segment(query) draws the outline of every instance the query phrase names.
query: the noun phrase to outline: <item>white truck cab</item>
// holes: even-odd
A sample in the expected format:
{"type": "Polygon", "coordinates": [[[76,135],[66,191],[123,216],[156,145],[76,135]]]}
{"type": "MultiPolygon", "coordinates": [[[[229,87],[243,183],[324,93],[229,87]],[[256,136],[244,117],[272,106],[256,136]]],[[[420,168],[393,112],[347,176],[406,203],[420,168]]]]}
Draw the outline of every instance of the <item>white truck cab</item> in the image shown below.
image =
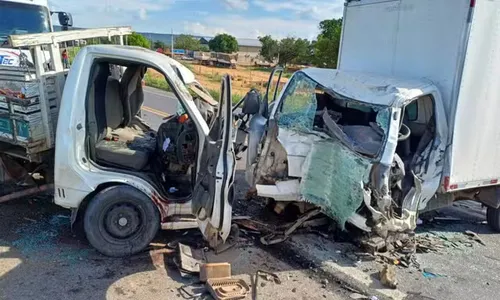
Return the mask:
{"type": "Polygon", "coordinates": [[[122,46],[88,46],[79,51],[66,81],[60,108],[55,155],[55,203],[75,211],[81,209],[86,234],[91,244],[106,255],[119,256],[136,253],[148,245],[160,226],[165,229],[192,228],[196,226],[196,215],[199,227],[212,246],[227,238],[231,227],[232,199],[232,188],[234,177],[235,158],[231,139],[232,135],[231,85],[229,76],[223,78],[219,105],[216,114],[208,124],[197,107],[186,85],[179,75],[189,74],[187,69],[167,56],[141,48],[122,46]],[[164,123],[178,130],[166,130],[159,134],[147,126],[137,115],[144,99],[141,82],[147,67],[162,73],[184,109],[184,114],[170,117],[164,123]],[[176,153],[184,151],[188,162],[169,161],[171,148],[176,153]],[[127,67],[121,79],[111,76],[110,65],[127,67]],[[181,191],[168,189],[175,185],[182,187],[181,191]],[[191,138],[180,141],[182,136],[191,138]]]}
{"type": "Polygon", "coordinates": [[[47,0],[0,0],[0,67],[18,67],[24,62],[33,65],[33,59],[31,53],[25,49],[13,49],[9,44],[8,35],[35,34],[53,32],[52,14],[57,13],[60,25],[65,29],[72,25],[72,18],[71,14],[63,12],[50,12],[47,0]]]}
{"type": "Polygon", "coordinates": [[[0,3],[0,37],[5,43],[8,35],[19,34],[39,33],[52,32],[53,28],[51,20],[51,14],[48,7],[48,0],[2,0],[0,3]]]}
{"type": "Polygon", "coordinates": [[[142,48],[119,45],[96,45],[83,47],[74,59],[69,72],[63,68],[59,44],[68,41],[101,37],[113,38],[123,43],[124,36],[131,33],[130,27],[118,27],[36,34],[10,35],[9,42],[14,49],[23,48],[34,53],[34,67],[0,67],[0,83],[18,84],[0,96],[5,105],[5,111],[0,112],[2,123],[0,134],[0,183],[18,188],[14,190],[0,190],[0,203],[42,191],[54,189],[54,203],[72,210],[72,222],[80,220],[90,243],[101,252],[110,256],[122,256],[137,253],[149,244],[159,229],[176,229],[199,228],[214,248],[230,234],[235,158],[233,147],[233,130],[230,76],[224,76],[221,86],[221,96],[218,102],[196,81],[194,75],[183,65],[165,55],[142,48]],[[143,79],[149,68],[163,75],[178,105],[177,113],[166,118],[157,130],[153,129],[140,118],[140,111],[144,102],[143,79]],[[50,64],[46,64],[46,53],[50,59],[50,64]]]}

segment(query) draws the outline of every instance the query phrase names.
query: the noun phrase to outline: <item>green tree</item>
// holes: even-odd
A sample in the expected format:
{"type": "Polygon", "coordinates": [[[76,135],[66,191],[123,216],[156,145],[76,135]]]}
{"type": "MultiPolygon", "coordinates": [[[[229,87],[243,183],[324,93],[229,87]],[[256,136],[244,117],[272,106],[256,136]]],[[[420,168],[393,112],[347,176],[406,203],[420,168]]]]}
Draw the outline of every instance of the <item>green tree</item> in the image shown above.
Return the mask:
{"type": "Polygon", "coordinates": [[[259,41],[261,42],[262,46],[260,50],[260,55],[265,59],[270,62],[272,62],[277,58],[279,50],[279,43],[278,41],[273,39],[270,35],[265,35],[267,36],[259,37],[259,41]]]}
{"type": "Polygon", "coordinates": [[[333,19],[320,22],[319,27],[321,31],[317,38],[317,40],[314,44],[314,64],[321,67],[336,68],[340,44],[342,25],[342,19],[333,19]]]}
{"type": "Polygon", "coordinates": [[[164,49],[166,48],[166,44],[163,42],[159,40],[158,40],[154,42],[153,45],[153,49],[159,49],[157,48],[164,49]]]}
{"type": "Polygon", "coordinates": [[[238,44],[236,38],[230,35],[226,34],[217,34],[211,41],[210,39],[209,46],[210,50],[217,52],[230,53],[231,53],[235,52],[239,50],[238,44]]]}
{"type": "Polygon", "coordinates": [[[279,64],[284,66],[285,68],[288,63],[289,63],[296,59],[298,55],[297,50],[296,43],[297,39],[290,37],[287,38],[283,39],[279,42],[279,64]]]}
{"type": "Polygon", "coordinates": [[[128,36],[128,45],[137,46],[146,48],[150,49],[151,45],[150,41],[147,38],[140,34],[136,32],[132,32],[132,34],[128,36]]]}
{"type": "Polygon", "coordinates": [[[294,63],[299,64],[308,64],[312,63],[312,55],[311,42],[306,39],[300,39],[300,38],[295,41],[294,47],[295,47],[296,56],[293,60],[294,63]]]}
{"type": "Polygon", "coordinates": [[[199,40],[189,35],[181,34],[175,38],[174,46],[176,49],[180,49],[196,51],[200,50],[201,45],[199,40]]]}

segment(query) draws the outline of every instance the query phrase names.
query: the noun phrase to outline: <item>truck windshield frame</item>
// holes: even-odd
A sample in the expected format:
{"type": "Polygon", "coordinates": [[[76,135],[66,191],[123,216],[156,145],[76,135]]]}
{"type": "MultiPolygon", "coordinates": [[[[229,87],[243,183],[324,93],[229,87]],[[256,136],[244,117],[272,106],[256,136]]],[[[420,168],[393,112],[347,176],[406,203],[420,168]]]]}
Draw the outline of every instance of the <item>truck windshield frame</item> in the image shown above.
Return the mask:
{"type": "Polygon", "coordinates": [[[302,72],[297,72],[290,80],[281,97],[276,117],[279,127],[291,129],[309,133],[315,131],[323,132],[338,140],[349,149],[374,161],[378,161],[386,145],[391,121],[391,107],[371,104],[356,100],[347,98],[326,87],[302,72]],[[324,94],[322,105],[318,100],[318,94],[324,94]]]}
{"type": "Polygon", "coordinates": [[[28,4],[5,1],[0,1],[0,40],[6,40],[7,35],[34,33],[45,33],[51,31],[50,20],[50,15],[48,9],[43,6],[28,4]]]}

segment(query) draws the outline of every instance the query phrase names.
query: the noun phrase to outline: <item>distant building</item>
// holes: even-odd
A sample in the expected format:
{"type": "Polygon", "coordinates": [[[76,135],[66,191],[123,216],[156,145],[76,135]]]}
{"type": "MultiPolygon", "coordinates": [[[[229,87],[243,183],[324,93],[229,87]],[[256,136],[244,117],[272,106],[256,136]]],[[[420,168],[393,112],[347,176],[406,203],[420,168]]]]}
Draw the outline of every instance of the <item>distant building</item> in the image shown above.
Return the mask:
{"type": "Polygon", "coordinates": [[[203,45],[207,46],[208,48],[209,41],[213,38],[207,37],[201,37],[200,39],[199,37],[200,44],[203,45]]]}
{"type": "Polygon", "coordinates": [[[251,39],[237,38],[238,46],[239,46],[238,57],[237,63],[244,65],[252,65],[256,63],[256,62],[260,60],[260,52],[262,45],[260,41],[256,39],[251,39]]]}
{"type": "MultiPolygon", "coordinates": [[[[237,59],[237,64],[244,65],[252,65],[261,63],[263,59],[259,55],[262,45],[258,39],[236,38],[239,48],[237,59]]],[[[167,33],[165,34],[156,33],[140,32],[140,34],[144,35],[152,44],[156,41],[160,41],[164,43],[167,47],[171,47],[171,41],[175,39],[178,35],[172,35],[167,33]]],[[[192,35],[193,37],[199,40],[201,45],[204,45],[208,47],[209,41],[214,37],[192,35]]]]}

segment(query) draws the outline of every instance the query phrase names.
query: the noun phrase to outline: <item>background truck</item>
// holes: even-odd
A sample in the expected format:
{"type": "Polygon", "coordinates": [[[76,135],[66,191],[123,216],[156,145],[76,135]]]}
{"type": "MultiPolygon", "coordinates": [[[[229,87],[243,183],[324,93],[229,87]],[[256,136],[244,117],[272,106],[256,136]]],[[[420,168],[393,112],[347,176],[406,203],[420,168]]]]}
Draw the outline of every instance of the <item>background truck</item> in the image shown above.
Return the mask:
{"type": "Polygon", "coordinates": [[[321,207],[325,213],[339,222],[340,226],[350,223],[374,237],[382,238],[381,246],[401,238],[416,227],[418,213],[450,205],[454,200],[475,199],[488,206],[487,219],[493,229],[500,231],[500,221],[498,187],[500,176],[498,118],[500,111],[498,75],[500,71],[500,1],[478,0],[362,0],[346,2],[345,6],[338,69],[311,68],[298,71],[289,79],[279,97],[273,97],[270,107],[265,100],[249,122],[246,178],[259,195],[281,201],[304,200],[321,207]]]}
{"type": "MultiPolygon", "coordinates": [[[[51,17],[54,12],[50,11],[46,0],[25,0],[7,1],[1,0],[0,5],[0,182],[1,186],[0,201],[1,202],[52,188],[53,179],[53,160],[56,128],[60,103],[65,79],[68,69],[62,65],[60,45],[77,40],[102,37],[106,38],[117,37],[118,40],[131,32],[130,28],[112,28],[54,33],[50,38],[42,34],[54,32],[51,17]],[[15,37],[9,40],[9,36],[15,37]]],[[[69,13],[57,12],[63,30],[72,25],[72,18],[69,13]]]]}

